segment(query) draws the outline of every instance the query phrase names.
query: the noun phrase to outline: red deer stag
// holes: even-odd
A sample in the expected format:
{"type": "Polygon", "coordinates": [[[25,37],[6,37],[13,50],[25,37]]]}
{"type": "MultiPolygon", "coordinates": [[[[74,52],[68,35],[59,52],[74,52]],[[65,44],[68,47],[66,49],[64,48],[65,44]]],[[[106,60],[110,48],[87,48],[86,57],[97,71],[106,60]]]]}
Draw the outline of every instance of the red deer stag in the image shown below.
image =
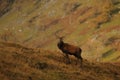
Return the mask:
{"type": "MultiPolygon", "coordinates": [[[[64,53],[66,58],[67,58],[67,62],[69,65],[70,62],[69,55],[73,55],[74,56],[79,60],[81,61],[81,67],[82,65],[83,58],[81,56],[82,49],[76,46],[68,44],[69,43],[64,43],[63,38],[64,37],[59,37],[56,35],[57,38],[59,38],[59,43],[58,41],[57,47],[64,53]]],[[[76,64],[77,64],[77,63],[76,62],[76,64]]]]}

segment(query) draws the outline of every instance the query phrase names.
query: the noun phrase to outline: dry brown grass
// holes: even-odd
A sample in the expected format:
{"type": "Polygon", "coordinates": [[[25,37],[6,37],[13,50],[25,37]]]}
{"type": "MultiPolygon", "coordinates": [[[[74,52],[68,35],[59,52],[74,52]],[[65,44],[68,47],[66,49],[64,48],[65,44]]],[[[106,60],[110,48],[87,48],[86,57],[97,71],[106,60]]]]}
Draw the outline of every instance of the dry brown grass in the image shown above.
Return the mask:
{"type": "Polygon", "coordinates": [[[90,62],[86,60],[84,60],[82,69],[79,64],[77,65],[75,65],[75,59],[72,55],[71,58],[72,63],[68,65],[68,64],[65,63],[65,58],[64,58],[62,53],[56,51],[52,52],[47,50],[35,49],[27,48],[22,46],[18,44],[8,43],[0,42],[0,79],[5,80],[102,80],[100,79],[107,80],[119,80],[120,78],[120,64],[116,62],[117,63],[102,63],[90,62]]]}

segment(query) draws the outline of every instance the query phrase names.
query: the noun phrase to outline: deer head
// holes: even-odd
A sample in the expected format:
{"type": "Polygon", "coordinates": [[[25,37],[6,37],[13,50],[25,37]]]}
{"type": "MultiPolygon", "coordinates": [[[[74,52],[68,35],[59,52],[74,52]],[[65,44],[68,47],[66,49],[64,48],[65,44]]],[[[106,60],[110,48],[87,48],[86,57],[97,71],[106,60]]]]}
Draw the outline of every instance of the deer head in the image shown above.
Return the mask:
{"type": "Polygon", "coordinates": [[[58,34],[62,29],[58,30],[55,32],[55,34],[56,38],[60,40],[60,41],[64,41],[62,40],[66,37],[64,36],[59,36],[58,34]]]}

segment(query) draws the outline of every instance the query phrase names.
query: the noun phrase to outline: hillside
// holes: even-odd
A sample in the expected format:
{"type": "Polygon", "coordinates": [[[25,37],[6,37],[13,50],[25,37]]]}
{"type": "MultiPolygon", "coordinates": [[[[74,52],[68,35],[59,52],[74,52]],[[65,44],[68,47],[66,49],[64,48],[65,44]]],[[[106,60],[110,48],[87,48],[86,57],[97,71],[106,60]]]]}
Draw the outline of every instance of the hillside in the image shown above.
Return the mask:
{"type": "Polygon", "coordinates": [[[119,61],[120,59],[120,0],[91,0],[19,0],[1,0],[0,3],[0,41],[12,42],[21,44],[28,47],[35,48],[43,48],[49,50],[57,50],[56,45],[58,40],[55,36],[55,32],[56,33],[60,36],[65,36],[64,41],[76,45],[82,48],[84,53],[83,56],[88,59],[92,60],[103,61],[119,61]]]}
{"type": "Polygon", "coordinates": [[[83,66],[82,68],[78,63],[76,66],[75,62],[75,58],[71,56],[71,59],[72,63],[70,64],[66,64],[65,62],[65,58],[64,58],[62,53],[54,51],[54,52],[49,51],[38,48],[38,49],[29,48],[22,46],[18,44],[10,43],[0,42],[0,79],[3,80],[119,80],[120,78],[120,66],[119,62],[105,63],[106,62],[102,63],[91,62],[84,59],[83,66]]]}
{"type": "Polygon", "coordinates": [[[120,78],[120,0],[0,0],[0,80],[119,80],[120,78]],[[82,49],[83,65],[81,68],[79,64],[75,65],[76,59],[72,56],[70,56],[72,63],[70,64],[66,64],[66,61],[61,51],[57,47],[57,42],[60,40],[56,37],[56,33],[59,36],[64,36],[64,42],[80,47],[82,49]]]}
{"type": "Polygon", "coordinates": [[[98,61],[119,61],[120,59],[120,0],[26,0],[0,0],[0,41],[19,43],[27,47],[36,48],[43,48],[51,51],[58,50],[56,46],[58,40],[55,35],[56,31],[61,36],[65,36],[65,42],[67,42],[80,47],[83,49],[83,56],[88,59],[89,57],[89,60],[98,61]]]}

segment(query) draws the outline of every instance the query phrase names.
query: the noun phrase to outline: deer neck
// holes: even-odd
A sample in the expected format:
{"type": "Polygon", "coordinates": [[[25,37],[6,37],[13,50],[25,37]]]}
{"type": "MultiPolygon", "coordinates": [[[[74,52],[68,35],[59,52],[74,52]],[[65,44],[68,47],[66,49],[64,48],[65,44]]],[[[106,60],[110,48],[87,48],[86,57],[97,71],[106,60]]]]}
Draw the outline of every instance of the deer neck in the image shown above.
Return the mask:
{"type": "Polygon", "coordinates": [[[64,43],[61,39],[58,44],[58,47],[61,49],[64,45],[64,43]]]}
{"type": "Polygon", "coordinates": [[[59,40],[61,41],[59,42],[60,44],[64,44],[63,40],[59,40]]]}

